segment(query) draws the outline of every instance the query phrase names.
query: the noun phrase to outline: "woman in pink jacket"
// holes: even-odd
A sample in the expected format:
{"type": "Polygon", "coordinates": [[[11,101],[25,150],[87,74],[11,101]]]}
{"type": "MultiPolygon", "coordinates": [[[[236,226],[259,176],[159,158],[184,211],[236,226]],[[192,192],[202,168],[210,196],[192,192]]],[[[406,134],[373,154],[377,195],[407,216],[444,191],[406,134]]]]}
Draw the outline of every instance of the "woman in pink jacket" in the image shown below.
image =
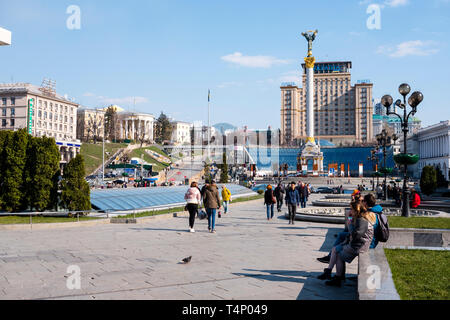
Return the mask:
{"type": "Polygon", "coordinates": [[[195,219],[198,209],[198,207],[201,202],[201,194],[199,190],[198,185],[196,182],[192,182],[191,187],[190,187],[185,195],[185,199],[187,202],[187,207],[190,216],[189,219],[190,232],[195,233],[194,227],[195,219]]]}

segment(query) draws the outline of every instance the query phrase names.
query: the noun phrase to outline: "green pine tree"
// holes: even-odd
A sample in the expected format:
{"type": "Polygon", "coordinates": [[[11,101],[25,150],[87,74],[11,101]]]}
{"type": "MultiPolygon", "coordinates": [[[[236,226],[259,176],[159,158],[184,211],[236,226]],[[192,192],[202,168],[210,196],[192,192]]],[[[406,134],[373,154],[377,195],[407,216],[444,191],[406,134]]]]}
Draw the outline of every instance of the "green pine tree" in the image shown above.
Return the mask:
{"type": "Polygon", "coordinates": [[[58,199],[57,195],[58,187],[58,181],[60,173],[59,163],[60,159],[60,155],[54,138],[43,137],[41,138],[30,138],[27,150],[27,162],[26,169],[24,173],[24,177],[26,194],[26,202],[23,203],[32,210],[42,211],[50,209],[56,208],[58,199]]]}
{"type": "Polygon", "coordinates": [[[425,166],[422,171],[420,182],[420,185],[421,191],[425,194],[429,196],[430,195],[436,190],[437,186],[437,182],[436,171],[434,167],[432,166],[425,166]]]}
{"type": "Polygon", "coordinates": [[[71,211],[87,211],[91,209],[89,184],[85,180],[85,169],[83,156],[78,155],[71,160],[65,168],[62,183],[62,193],[61,198],[65,208],[71,211]]]}
{"type": "Polygon", "coordinates": [[[23,201],[25,193],[23,181],[23,174],[26,162],[26,153],[29,135],[24,128],[15,132],[11,132],[2,138],[4,138],[2,154],[2,169],[1,192],[0,196],[3,210],[9,212],[16,212],[23,208],[23,201]]]}
{"type": "Polygon", "coordinates": [[[157,143],[161,144],[165,141],[170,141],[172,137],[172,133],[173,129],[172,125],[167,117],[162,111],[161,114],[157,120],[156,121],[154,127],[154,138],[156,142],[157,143]]]}
{"type": "Polygon", "coordinates": [[[441,167],[437,167],[436,169],[437,181],[437,187],[440,188],[447,188],[448,186],[448,182],[445,178],[445,177],[442,172],[440,168],[441,167]]]}
{"type": "Polygon", "coordinates": [[[4,152],[4,147],[5,143],[8,139],[8,136],[13,133],[11,132],[13,131],[0,131],[0,211],[3,207],[2,202],[3,189],[4,183],[4,171],[6,154],[4,152]]]}

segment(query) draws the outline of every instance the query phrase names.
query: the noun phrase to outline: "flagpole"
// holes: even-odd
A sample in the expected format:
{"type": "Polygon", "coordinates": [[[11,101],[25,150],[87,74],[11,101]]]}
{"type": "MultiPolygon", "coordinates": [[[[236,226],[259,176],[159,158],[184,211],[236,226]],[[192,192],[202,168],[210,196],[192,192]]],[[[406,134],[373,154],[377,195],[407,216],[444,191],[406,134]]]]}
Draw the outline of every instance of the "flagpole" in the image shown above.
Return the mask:
{"type": "Polygon", "coordinates": [[[208,153],[208,160],[211,161],[210,156],[211,158],[210,151],[211,132],[210,123],[210,90],[208,90],[208,153]]]}

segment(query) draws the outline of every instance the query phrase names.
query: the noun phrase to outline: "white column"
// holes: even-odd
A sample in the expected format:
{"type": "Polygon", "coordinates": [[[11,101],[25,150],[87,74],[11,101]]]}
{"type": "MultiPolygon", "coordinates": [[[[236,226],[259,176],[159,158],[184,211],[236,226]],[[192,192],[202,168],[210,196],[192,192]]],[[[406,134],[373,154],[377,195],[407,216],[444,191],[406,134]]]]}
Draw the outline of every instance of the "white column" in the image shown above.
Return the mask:
{"type": "Polygon", "coordinates": [[[123,121],[120,121],[120,138],[118,139],[123,139],[123,121]]]}
{"type": "Polygon", "coordinates": [[[133,120],[135,119],[131,120],[132,126],[131,133],[132,131],[131,135],[132,133],[131,139],[134,140],[135,136],[135,120],[133,120]]]}
{"type": "Polygon", "coordinates": [[[310,138],[314,138],[314,69],[312,68],[307,68],[307,101],[306,106],[307,104],[307,137],[310,138]]]}

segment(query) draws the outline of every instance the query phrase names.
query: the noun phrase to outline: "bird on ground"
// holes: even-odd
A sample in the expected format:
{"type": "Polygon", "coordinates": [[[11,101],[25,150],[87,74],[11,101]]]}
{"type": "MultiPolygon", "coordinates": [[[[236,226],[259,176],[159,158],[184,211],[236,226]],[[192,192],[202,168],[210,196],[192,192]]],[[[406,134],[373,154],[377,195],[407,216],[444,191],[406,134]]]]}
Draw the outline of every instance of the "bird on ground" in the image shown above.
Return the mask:
{"type": "Polygon", "coordinates": [[[191,261],[192,257],[193,256],[189,256],[189,257],[183,259],[182,262],[185,264],[189,263],[191,261]]]}

